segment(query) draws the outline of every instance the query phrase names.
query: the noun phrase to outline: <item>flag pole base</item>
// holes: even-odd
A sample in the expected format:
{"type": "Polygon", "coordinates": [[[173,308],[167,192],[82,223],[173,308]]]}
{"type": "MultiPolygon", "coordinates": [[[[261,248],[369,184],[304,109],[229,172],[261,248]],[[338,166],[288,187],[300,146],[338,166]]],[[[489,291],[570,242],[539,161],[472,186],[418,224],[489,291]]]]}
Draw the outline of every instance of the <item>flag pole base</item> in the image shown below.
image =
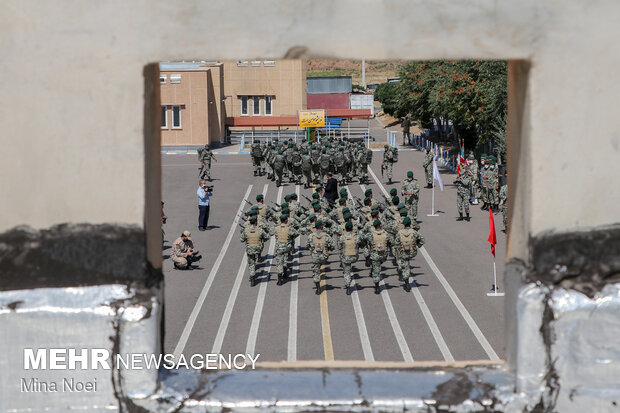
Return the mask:
{"type": "Polygon", "coordinates": [[[498,296],[502,296],[506,295],[502,292],[501,293],[499,292],[494,292],[492,293],[487,293],[487,296],[494,296],[492,297],[498,296]]]}
{"type": "Polygon", "coordinates": [[[439,214],[427,214],[427,216],[439,216],[439,214]]]}

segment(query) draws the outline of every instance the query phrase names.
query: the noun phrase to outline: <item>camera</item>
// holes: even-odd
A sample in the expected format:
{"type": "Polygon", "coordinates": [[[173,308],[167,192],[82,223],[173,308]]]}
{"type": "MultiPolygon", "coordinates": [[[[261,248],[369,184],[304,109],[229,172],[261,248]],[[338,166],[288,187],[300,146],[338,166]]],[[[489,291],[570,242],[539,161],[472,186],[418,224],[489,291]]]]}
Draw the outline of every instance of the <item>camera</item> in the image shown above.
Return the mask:
{"type": "Polygon", "coordinates": [[[212,192],[213,190],[213,186],[209,186],[205,185],[204,187],[203,185],[203,189],[207,192],[212,192]]]}

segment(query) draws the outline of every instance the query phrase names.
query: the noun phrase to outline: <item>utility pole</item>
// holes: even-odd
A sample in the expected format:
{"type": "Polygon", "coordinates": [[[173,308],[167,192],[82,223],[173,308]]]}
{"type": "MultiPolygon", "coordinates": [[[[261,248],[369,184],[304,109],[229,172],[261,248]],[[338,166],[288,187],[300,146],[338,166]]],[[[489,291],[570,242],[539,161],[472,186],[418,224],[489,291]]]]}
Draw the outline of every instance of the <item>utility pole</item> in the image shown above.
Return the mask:
{"type": "Polygon", "coordinates": [[[366,87],[365,72],[365,60],[363,57],[362,62],[362,86],[364,89],[365,91],[366,87]]]}

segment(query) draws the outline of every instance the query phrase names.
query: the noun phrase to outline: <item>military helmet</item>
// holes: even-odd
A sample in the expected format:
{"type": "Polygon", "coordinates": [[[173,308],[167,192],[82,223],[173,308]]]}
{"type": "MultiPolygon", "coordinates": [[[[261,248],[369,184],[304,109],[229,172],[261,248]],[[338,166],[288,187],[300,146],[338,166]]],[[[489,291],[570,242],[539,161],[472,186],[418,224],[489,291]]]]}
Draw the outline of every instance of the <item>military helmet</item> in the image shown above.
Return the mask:
{"type": "Polygon", "coordinates": [[[373,225],[375,228],[379,226],[380,224],[381,226],[381,221],[377,219],[376,218],[373,222],[373,225]]]}
{"type": "Polygon", "coordinates": [[[385,144],[384,146],[384,150],[385,149],[389,148],[389,145],[385,144]]]}
{"type": "Polygon", "coordinates": [[[349,212],[345,212],[343,215],[343,219],[346,220],[350,219],[351,217],[352,219],[352,214],[349,212]]]}
{"type": "Polygon", "coordinates": [[[315,212],[321,210],[321,205],[318,203],[314,204],[313,203],[313,208],[315,212]]]}
{"type": "Polygon", "coordinates": [[[319,228],[319,227],[323,226],[323,222],[321,220],[317,220],[315,224],[315,228],[319,228]]]}
{"type": "Polygon", "coordinates": [[[346,189],[347,188],[341,188],[339,192],[341,196],[342,195],[347,195],[348,193],[346,189]]]}
{"type": "Polygon", "coordinates": [[[378,209],[373,209],[371,212],[371,216],[373,217],[377,217],[379,213],[378,209]]]}
{"type": "Polygon", "coordinates": [[[320,196],[318,192],[314,192],[312,195],[312,198],[316,199],[320,198],[320,196]]]}
{"type": "Polygon", "coordinates": [[[364,205],[368,205],[371,204],[372,201],[371,200],[369,197],[365,197],[363,201],[364,205]]]}
{"type": "Polygon", "coordinates": [[[408,171],[407,173],[407,177],[409,178],[413,178],[414,175],[412,171],[408,171]]]}
{"type": "Polygon", "coordinates": [[[347,231],[351,231],[353,227],[352,221],[351,223],[350,221],[345,223],[345,228],[347,231]]]}
{"type": "Polygon", "coordinates": [[[347,199],[343,197],[342,197],[340,198],[339,199],[339,204],[342,205],[346,203],[347,199]]]}
{"type": "Polygon", "coordinates": [[[280,150],[278,150],[278,154],[281,155],[283,154],[283,152],[280,148],[280,150]]]}
{"type": "Polygon", "coordinates": [[[398,196],[394,196],[391,200],[393,204],[394,205],[398,205],[400,201],[399,197],[398,196]]]}
{"type": "Polygon", "coordinates": [[[408,217],[403,218],[402,223],[405,226],[409,226],[411,224],[411,220],[410,217],[406,216],[408,217]]]}
{"type": "Polygon", "coordinates": [[[408,212],[406,208],[400,208],[399,211],[400,216],[407,216],[408,214],[408,212]]]}
{"type": "Polygon", "coordinates": [[[256,223],[257,221],[257,217],[256,215],[252,215],[251,217],[250,215],[249,222],[252,223],[256,223]]]}
{"type": "Polygon", "coordinates": [[[256,197],[256,201],[259,201],[264,199],[264,198],[263,194],[258,194],[256,197]]]}
{"type": "Polygon", "coordinates": [[[398,192],[396,188],[392,188],[389,193],[392,197],[396,196],[398,192]]]}
{"type": "Polygon", "coordinates": [[[288,208],[283,208],[281,212],[282,212],[282,214],[290,215],[290,209],[288,208]]]}
{"type": "Polygon", "coordinates": [[[399,210],[405,208],[405,207],[404,203],[400,202],[397,206],[397,210],[398,208],[399,210]]]}
{"type": "Polygon", "coordinates": [[[367,196],[370,194],[372,194],[372,190],[373,189],[369,188],[363,193],[367,196]]]}
{"type": "Polygon", "coordinates": [[[281,216],[280,214],[280,219],[282,222],[288,219],[288,215],[284,214],[282,214],[281,216]]]}
{"type": "Polygon", "coordinates": [[[286,202],[285,202],[281,204],[281,208],[288,208],[289,206],[290,205],[286,202]]]}

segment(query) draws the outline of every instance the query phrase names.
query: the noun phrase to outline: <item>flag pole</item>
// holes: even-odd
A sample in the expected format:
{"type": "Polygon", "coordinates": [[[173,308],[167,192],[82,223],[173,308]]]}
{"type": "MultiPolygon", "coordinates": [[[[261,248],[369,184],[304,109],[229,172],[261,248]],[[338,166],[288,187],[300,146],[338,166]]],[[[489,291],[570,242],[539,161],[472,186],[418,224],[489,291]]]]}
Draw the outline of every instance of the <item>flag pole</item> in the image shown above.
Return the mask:
{"type": "Polygon", "coordinates": [[[504,294],[502,291],[501,293],[496,290],[498,290],[497,283],[496,271],[496,267],[495,256],[493,259],[494,284],[494,292],[490,293],[487,293],[487,296],[504,296],[504,294]]]}
{"type": "Polygon", "coordinates": [[[435,186],[434,183],[435,179],[433,177],[432,190],[432,209],[431,214],[427,214],[427,216],[438,216],[438,214],[435,214],[434,203],[434,190],[435,186]]]}

